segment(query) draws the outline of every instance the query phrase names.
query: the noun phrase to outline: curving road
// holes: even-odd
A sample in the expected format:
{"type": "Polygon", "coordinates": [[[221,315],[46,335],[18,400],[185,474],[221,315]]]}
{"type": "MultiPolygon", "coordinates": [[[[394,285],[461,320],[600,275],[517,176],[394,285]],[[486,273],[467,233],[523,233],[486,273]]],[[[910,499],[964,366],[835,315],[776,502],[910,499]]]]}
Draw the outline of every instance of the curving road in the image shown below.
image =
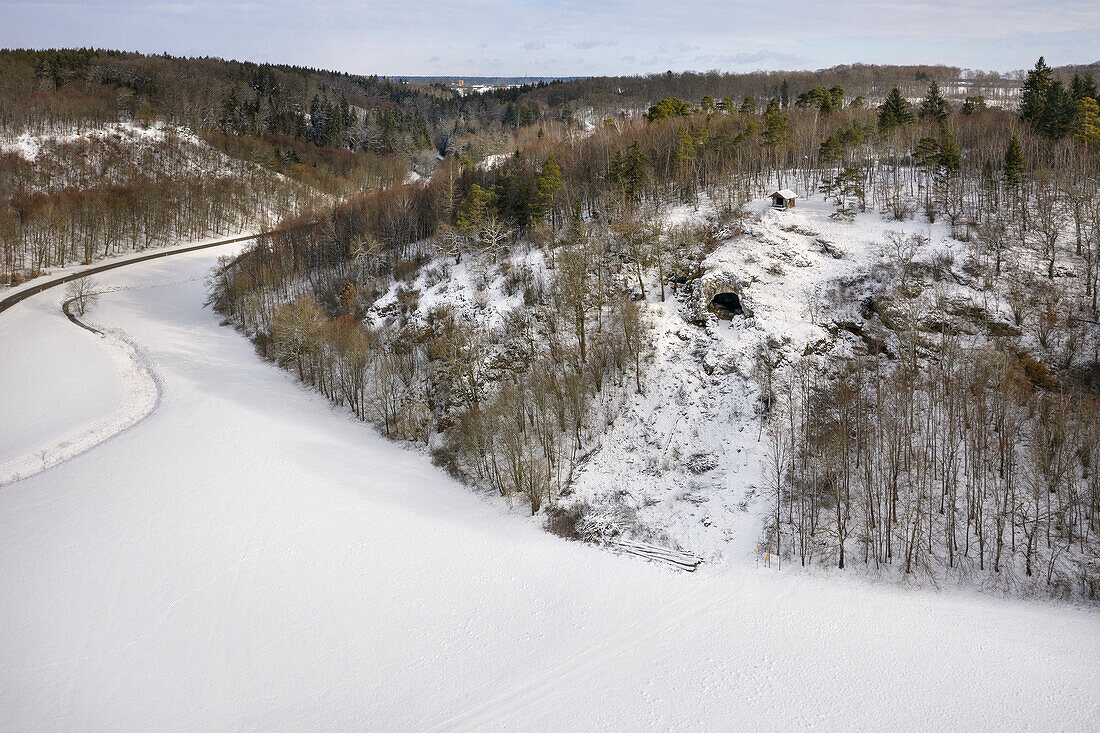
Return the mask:
{"type": "Polygon", "coordinates": [[[145,255],[91,266],[78,272],[47,280],[21,290],[0,300],[0,313],[31,296],[65,283],[87,276],[155,259],[256,239],[261,234],[253,234],[234,237],[181,248],[161,250],[145,255]]]}

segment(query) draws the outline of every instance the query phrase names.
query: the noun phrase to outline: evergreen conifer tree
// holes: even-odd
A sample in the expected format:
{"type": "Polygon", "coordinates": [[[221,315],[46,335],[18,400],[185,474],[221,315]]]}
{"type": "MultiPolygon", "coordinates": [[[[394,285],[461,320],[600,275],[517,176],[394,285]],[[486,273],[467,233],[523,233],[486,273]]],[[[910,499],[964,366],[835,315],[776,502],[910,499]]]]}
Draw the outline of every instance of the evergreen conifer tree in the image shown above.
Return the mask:
{"type": "Polygon", "coordinates": [[[536,178],[535,189],[535,199],[532,213],[539,217],[543,217],[548,213],[553,214],[553,207],[556,194],[563,186],[563,180],[561,171],[553,155],[549,155],[536,178]]]}
{"type": "Polygon", "coordinates": [[[678,167],[682,168],[695,158],[696,148],[694,138],[681,127],[678,131],[678,136],[680,140],[680,146],[676,152],[675,157],[678,167]]]}
{"type": "Polygon", "coordinates": [[[646,167],[648,160],[641,151],[639,141],[635,138],[625,157],[617,153],[611,164],[609,175],[610,181],[621,188],[624,196],[627,200],[634,202],[638,200],[646,180],[646,167]]]}
{"type": "Polygon", "coordinates": [[[1019,141],[1017,137],[1013,136],[1006,150],[1004,157],[1004,174],[1006,183],[1013,188],[1018,185],[1022,179],[1025,167],[1025,158],[1019,141]]]}
{"type": "Polygon", "coordinates": [[[951,130],[945,130],[939,145],[939,152],[937,156],[937,163],[938,173],[941,178],[945,178],[957,172],[961,165],[961,154],[955,136],[951,130]]]}
{"type": "Polygon", "coordinates": [[[834,163],[840,160],[843,156],[844,149],[842,143],[836,135],[830,135],[819,145],[819,155],[822,161],[828,163],[834,163]]]}
{"type": "Polygon", "coordinates": [[[968,116],[980,111],[987,109],[987,105],[983,96],[978,95],[976,96],[967,96],[960,110],[963,114],[968,116]]]}
{"type": "Polygon", "coordinates": [[[879,108],[879,115],[878,122],[880,130],[884,132],[909,123],[914,119],[910,104],[901,94],[898,88],[894,87],[888,95],[885,101],[879,108]]]}
{"type": "Polygon", "coordinates": [[[767,147],[774,148],[791,142],[792,136],[789,113],[779,111],[777,102],[774,108],[769,104],[769,110],[765,117],[765,126],[762,136],[762,143],[767,147]]]}
{"type": "Polygon", "coordinates": [[[951,114],[951,106],[941,94],[937,82],[934,80],[930,82],[927,94],[922,102],[919,115],[921,119],[927,119],[942,123],[951,114]]]}
{"type": "Polygon", "coordinates": [[[479,231],[484,222],[493,198],[493,194],[475,183],[471,186],[470,190],[456,209],[456,226],[460,233],[466,236],[471,236],[479,231]]]}
{"type": "Polygon", "coordinates": [[[835,85],[828,90],[830,97],[830,111],[839,111],[843,109],[843,101],[845,93],[844,88],[838,85],[835,85]]]}
{"type": "Polygon", "coordinates": [[[672,117],[679,116],[686,117],[691,115],[694,110],[693,106],[689,103],[679,99],[670,97],[662,100],[658,103],[650,107],[648,112],[647,117],[651,122],[672,117]]]}
{"type": "Polygon", "coordinates": [[[1071,130],[1076,116],[1076,105],[1071,93],[1060,80],[1054,80],[1048,89],[1044,102],[1038,132],[1051,140],[1061,139],[1071,130]]]}
{"type": "Polygon", "coordinates": [[[1040,57],[1036,63],[1034,69],[1028,72],[1021,91],[1019,116],[1036,133],[1041,128],[1046,101],[1052,82],[1052,72],[1045,62],[1044,58],[1040,57]]]}
{"type": "Polygon", "coordinates": [[[1079,102],[1085,98],[1098,99],[1098,91],[1095,82],[1091,76],[1081,76],[1075,73],[1070,86],[1070,92],[1075,102],[1079,102]]]}

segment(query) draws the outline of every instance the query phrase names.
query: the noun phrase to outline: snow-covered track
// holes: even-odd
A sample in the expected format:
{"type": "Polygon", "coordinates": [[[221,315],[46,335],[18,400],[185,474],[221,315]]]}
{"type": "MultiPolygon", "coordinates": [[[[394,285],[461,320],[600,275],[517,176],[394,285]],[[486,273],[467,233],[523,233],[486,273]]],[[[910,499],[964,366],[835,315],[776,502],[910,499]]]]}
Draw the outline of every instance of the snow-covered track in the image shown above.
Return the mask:
{"type": "MultiPolygon", "coordinates": [[[[82,321],[69,308],[76,298],[69,298],[62,303],[62,311],[71,323],[104,339],[127,384],[127,395],[121,407],[85,433],[75,436],[68,436],[57,442],[0,462],[0,487],[17,482],[81,455],[144,421],[155,411],[161,400],[162,391],[159,379],[150,361],[139,346],[121,332],[105,332],[82,321]]],[[[37,284],[0,300],[0,312],[36,294],[65,283],[97,273],[159,258],[252,240],[261,235],[249,234],[186,247],[160,251],[146,255],[91,267],[37,284]]]]}
{"type": "Polygon", "coordinates": [[[0,488],[19,481],[82,455],[144,421],[156,411],[162,396],[161,381],[148,358],[137,344],[120,332],[106,333],[82,322],[68,310],[69,300],[63,306],[64,313],[72,323],[108,341],[108,348],[119,366],[127,386],[126,397],[120,408],[84,434],[73,437],[66,437],[55,443],[0,463],[0,488]]]}

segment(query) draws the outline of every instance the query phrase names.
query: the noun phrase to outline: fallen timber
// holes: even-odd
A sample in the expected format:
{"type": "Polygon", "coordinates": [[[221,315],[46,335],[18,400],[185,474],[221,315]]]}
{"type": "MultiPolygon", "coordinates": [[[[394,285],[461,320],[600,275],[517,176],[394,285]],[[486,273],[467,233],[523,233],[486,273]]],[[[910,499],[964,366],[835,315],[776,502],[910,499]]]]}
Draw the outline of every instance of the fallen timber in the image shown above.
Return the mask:
{"type": "Polygon", "coordinates": [[[619,540],[611,542],[611,546],[622,553],[638,556],[652,561],[664,563],[681,570],[692,572],[703,562],[702,558],[692,554],[674,549],[637,541],[619,540]]]}

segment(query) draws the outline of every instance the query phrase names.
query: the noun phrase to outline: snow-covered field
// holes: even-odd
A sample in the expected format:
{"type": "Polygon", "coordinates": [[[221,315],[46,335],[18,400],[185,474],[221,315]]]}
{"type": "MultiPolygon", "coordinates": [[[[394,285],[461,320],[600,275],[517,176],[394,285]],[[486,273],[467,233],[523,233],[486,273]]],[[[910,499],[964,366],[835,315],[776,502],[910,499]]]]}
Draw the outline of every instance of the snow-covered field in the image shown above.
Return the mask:
{"type": "MultiPolygon", "coordinates": [[[[838,577],[818,578],[733,562],[687,574],[551,536],[499,500],[480,497],[431,466],[425,457],[387,442],[257,358],[250,344],[201,307],[204,275],[233,245],[127,267],[100,276],[109,292],[86,320],[131,342],[159,389],[150,415],[70,459],[0,490],[0,730],[250,730],[295,729],[463,730],[764,730],[817,729],[1092,730],[1100,724],[1100,614],[1066,605],[1002,600],[960,592],[903,591],[838,577]]],[[[106,421],[142,383],[113,342],[67,323],[51,290],[0,315],[0,447],[6,456],[47,448],[106,421]]]]}

